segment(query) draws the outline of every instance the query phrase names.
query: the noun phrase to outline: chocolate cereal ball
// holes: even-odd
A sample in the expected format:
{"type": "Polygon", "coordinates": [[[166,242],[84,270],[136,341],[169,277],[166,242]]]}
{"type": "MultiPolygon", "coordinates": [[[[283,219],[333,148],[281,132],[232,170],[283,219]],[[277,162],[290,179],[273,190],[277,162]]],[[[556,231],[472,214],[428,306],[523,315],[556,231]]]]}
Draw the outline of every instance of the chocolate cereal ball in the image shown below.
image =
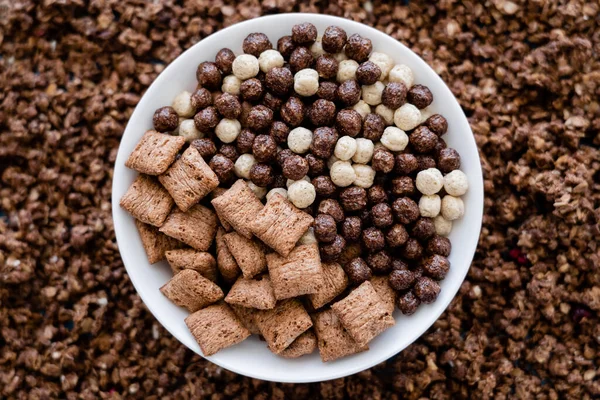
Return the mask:
{"type": "Polygon", "coordinates": [[[411,315],[415,313],[417,309],[420,304],[420,300],[416,297],[412,290],[399,296],[397,300],[397,305],[399,310],[405,315],[411,315]]]}
{"type": "Polygon", "coordinates": [[[387,231],[386,236],[387,245],[393,248],[399,247],[405,244],[408,240],[409,236],[404,226],[400,224],[395,224],[387,231]]]}
{"type": "Polygon", "coordinates": [[[284,176],[280,174],[275,174],[277,175],[274,175],[273,181],[271,185],[271,188],[281,188],[285,189],[287,188],[286,186],[287,180],[284,176]]]}
{"type": "Polygon", "coordinates": [[[213,104],[213,100],[211,92],[205,88],[198,88],[191,96],[190,100],[193,108],[198,111],[207,107],[213,104]]]}
{"type": "Polygon", "coordinates": [[[241,104],[236,96],[232,95],[228,93],[222,93],[215,101],[215,106],[220,114],[225,118],[232,119],[237,119],[241,112],[241,104]]]}
{"type": "Polygon", "coordinates": [[[222,76],[221,72],[215,63],[211,62],[202,62],[198,67],[196,73],[197,80],[200,86],[204,87],[210,90],[219,90],[222,82],[222,76]]]}
{"type": "Polygon", "coordinates": [[[393,224],[393,217],[392,210],[389,204],[385,203],[379,203],[372,207],[371,211],[371,215],[372,221],[374,226],[380,228],[387,228],[393,224]]]}
{"type": "Polygon", "coordinates": [[[279,144],[287,142],[287,138],[289,134],[290,130],[287,125],[283,122],[279,121],[274,121],[271,126],[269,131],[269,135],[279,144]]]}
{"type": "Polygon", "coordinates": [[[194,116],[194,120],[196,128],[202,132],[208,132],[217,126],[220,120],[217,110],[214,106],[210,106],[200,111],[194,116]]]}
{"type": "Polygon", "coordinates": [[[393,110],[395,110],[405,104],[408,90],[404,84],[400,82],[389,82],[384,89],[382,93],[382,103],[387,107],[393,110]]]}
{"type": "Polygon", "coordinates": [[[419,172],[428,169],[432,168],[436,168],[437,166],[436,162],[434,158],[428,155],[417,155],[416,158],[418,166],[417,167],[416,172],[419,172]]]}
{"type": "Polygon", "coordinates": [[[304,119],[305,113],[305,107],[302,101],[296,97],[290,97],[282,106],[280,112],[281,117],[286,124],[293,127],[296,127],[300,125],[304,119]]]}
{"type": "Polygon", "coordinates": [[[338,87],[336,95],[337,99],[345,105],[347,106],[351,106],[357,103],[360,99],[361,93],[361,89],[358,83],[354,80],[348,80],[341,83],[338,87]]]}
{"type": "Polygon", "coordinates": [[[440,136],[444,135],[447,131],[448,125],[446,118],[439,114],[434,114],[427,119],[424,124],[433,132],[437,135],[440,136]]]}
{"type": "Polygon", "coordinates": [[[418,153],[428,153],[434,149],[438,141],[438,136],[427,128],[428,127],[422,125],[418,127],[410,134],[409,139],[410,143],[415,151],[418,153]]]}
{"type": "Polygon", "coordinates": [[[308,111],[307,115],[311,123],[316,126],[327,126],[332,125],[335,119],[336,115],[336,108],[335,104],[331,101],[321,99],[317,99],[311,106],[308,111]]]}
{"type": "Polygon", "coordinates": [[[154,129],[159,132],[166,132],[175,130],[179,124],[179,117],[177,113],[173,107],[168,106],[159,108],[155,111],[153,117],[153,121],[154,129]]]}
{"type": "Polygon", "coordinates": [[[420,214],[419,209],[417,203],[413,200],[407,197],[403,197],[395,200],[392,204],[392,209],[397,220],[399,222],[403,224],[409,224],[417,220],[420,214]]]}
{"type": "Polygon", "coordinates": [[[337,26],[329,26],[325,31],[322,37],[322,46],[325,51],[329,53],[333,54],[341,52],[347,40],[347,35],[345,31],[341,28],[337,26]]]}
{"type": "Polygon", "coordinates": [[[317,97],[325,100],[332,101],[332,102],[336,100],[336,94],[338,86],[336,83],[327,81],[322,81],[319,83],[319,87],[317,91],[317,97]]]}
{"type": "Polygon", "coordinates": [[[426,247],[426,252],[430,254],[435,254],[440,255],[444,257],[448,257],[451,252],[451,243],[449,239],[443,236],[435,234],[428,241],[426,247]]]}
{"type": "Polygon", "coordinates": [[[247,129],[243,129],[238,136],[236,141],[236,145],[237,151],[241,154],[251,153],[254,140],[256,136],[251,130],[247,129]]]}
{"type": "Polygon", "coordinates": [[[293,85],[294,81],[293,75],[289,68],[281,67],[275,67],[270,70],[266,73],[265,80],[265,84],[268,89],[274,94],[278,96],[283,96],[287,94],[291,89],[293,85]]]}
{"type": "Polygon", "coordinates": [[[395,290],[401,291],[403,290],[410,289],[415,281],[415,277],[413,272],[409,270],[405,269],[400,270],[394,269],[389,275],[389,283],[391,287],[395,290]]]}
{"type": "Polygon", "coordinates": [[[209,166],[217,176],[220,182],[225,182],[232,178],[234,171],[234,162],[222,154],[217,154],[213,156],[209,163],[209,166]]]}
{"type": "Polygon", "coordinates": [[[374,113],[370,113],[365,117],[363,125],[363,137],[372,141],[376,142],[380,140],[386,127],[385,122],[381,116],[374,113]]]}
{"type": "Polygon", "coordinates": [[[344,238],[340,235],[335,235],[334,239],[330,243],[326,244],[320,246],[320,251],[322,261],[329,262],[336,261],[339,257],[344,249],[346,243],[344,238]]]}
{"type": "Polygon", "coordinates": [[[345,217],[344,212],[338,201],[333,199],[325,199],[320,202],[318,209],[318,212],[321,213],[331,215],[338,224],[343,221],[345,217]]]}
{"type": "Polygon", "coordinates": [[[240,94],[243,99],[250,102],[257,102],[261,99],[264,92],[263,85],[259,79],[255,78],[250,79],[246,80],[241,84],[240,89],[240,94]]]}
{"type": "Polygon", "coordinates": [[[272,168],[269,164],[261,163],[255,163],[251,168],[249,173],[251,181],[256,185],[260,187],[266,187],[272,184],[274,177],[272,168]]]}
{"type": "Polygon", "coordinates": [[[312,177],[320,175],[324,173],[326,168],[326,161],[323,159],[317,157],[310,153],[305,156],[309,166],[309,170],[308,175],[312,177]]]}
{"type": "Polygon", "coordinates": [[[362,130],[362,118],[360,114],[356,111],[351,109],[344,109],[339,111],[336,117],[336,127],[341,134],[353,137],[357,136],[362,130]]]}
{"type": "Polygon", "coordinates": [[[394,172],[403,175],[407,175],[417,170],[418,166],[417,158],[412,154],[404,153],[406,154],[400,154],[396,155],[395,159],[395,163],[394,172]]]}
{"type": "Polygon", "coordinates": [[[371,165],[374,170],[380,172],[386,173],[390,173],[394,168],[395,159],[394,154],[390,151],[383,148],[379,148],[374,151],[373,157],[371,161],[371,165]]]}
{"type": "MultiPolygon", "coordinates": [[[[269,92],[266,92],[263,99],[261,103],[275,112],[278,112],[283,104],[283,99],[269,92]]],[[[250,103],[245,102],[248,104],[250,103]]]]}
{"type": "Polygon", "coordinates": [[[277,45],[277,49],[282,55],[285,59],[288,59],[295,48],[296,47],[293,41],[291,36],[283,36],[278,40],[277,45]]]}
{"type": "Polygon", "coordinates": [[[356,71],[356,78],[358,82],[362,85],[371,85],[378,81],[381,74],[381,69],[374,63],[370,61],[366,61],[359,65],[356,71]]]}
{"type": "Polygon", "coordinates": [[[362,258],[358,257],[351,260],[344,268],[345,271],[351,283],[355,285],[358,285],[372,278],[372,272],[365,261],[362,258]]]}
{"type": "Polygon", "coordinates": [[[360,239],[362,231],[362,222],[360,218],[356,216],[350,216],[345,219],[342,223],[341,228],[341,233],[344,238],[349,241],[356,241],[360,239]]]}
{"type": "Polygon", "coordinates": [[[283,168],[283,164],[287,158],[293,155],[295,155],[296,154],[289,149],[284,149],[277,152],[276,159],[277,163],[283,168]]]}
{"type": "Polygon", "coordinates": [[[308,68],[311,68],[314,62],[314,57],[308,48],[300,46],[294,49],[289,59],[289,64],[292,72],[296,73],[301,70],[308,68]]]}
{"type": "Polygon", "coordinates": [[[396,196],[412,196],[415,192],[415,187],[414,182],[412,178],[408,176],[397,177],[392,179],[391,184],[391,189],[392,193],[396,196]]]}
{"type": "Polygon", "coordinates": [[[254,156],[258,162],[266,162],[274,159],[277,153],[277,145],[275,141],[271,136],[262,134],[264,135],[259,135],[254,139],[252,147],[252,152],[254,156]]]}
{"type": "Polygon", "coordinates": [[[357,211],[361,210],[365,208],[367,204],[367,194],[365,189],[360,187],[352,186],[342,190],[340,194],[340,201],[345,211],[357,211]]]}
{"type": "Polygon", "coordinates": [[[408,270],[409,268],[407,263],[399,259],[395,258],[392,261],[392,270],[408,270]]]}
{"type": "Polygon", "coordinates": [[[413,289],[415,295],[421,302],[425,304],[429,304],[435,301],[441,290],[440,285],[429,277],[420,277],[416,282],[413,289]]]}
{"type": "Polygon", "coordinates": [[[374,205],[388,201],[388,196],[383,186],[379,184],[375,184],[368,189],[367,194],[368,200],[371,205],[374,205]]]}
{"type": "Polygon", "coordinates": [[[235,146],[231,144],[223,144],[220,149],[220,153],[234,162],[239,158],[239,154],[235,146]]]}
{"type": "Polygon", "coordinates": [[[333,153],[338,137],[337,131],[335,129],[328,127],[320,127],[314,130],[313,135],[312,141],[310,147],[310,151],[317,157],[325,159],[331,157],[333,153]]]}
{"type": "Polygon", "coordinates": [[[384,235],[380,229],[374,227],[370,227],[362,231],[362,241],[365,248],[371,253],[380,251],[384,249],[385,245],[385,239],[384,235]]]}
{"type": "Polygon", "coordinates": [[[423,249],[421,245],[417,240],[413,238],[409,238],[405,244],[402,250],[402,255],[405,259],[410,260],[417,260],[421,257],[423,253],[423,249]]]}
{"type": "Polygon", "coordinates": [[[217,54],[215,58],[215,64],[220,70],[223,74],[228,75],[232,73],[232,64],[236,57],[232,50],[228,48],[222,48],[217,54]]]}
{"type": "Polygon", "coordinates": [[[422,265],[425,273],[429,276],[436,280],[440,280],[444,279],[450,268],[450,264],[449,260],[445,257],[440,255],[434,254],[423,261],[422,265]]]}
{"type": "Polygon", "coordinates": [[[437,161],[437,165],[440,171],[444,173],[448,173],[452,171],[460,168],[460,155],[455,149],[451,148],[445,148],[440,151],[438,157],[437,161]]]}
{"type": "Polygon", "coordinates": [[[309,45],[315,42],[317,38],[317,28],[311,23],[305,22],[303,23],[294,25],[292,28],[292,40],[296,43],[302,45],[309,45]]]}
{"type": "Polygon", "coordinates": [[[206,160],[211,158],[217,153],[217,149],[214,143],[211,139],[207,138],[202,138],[200,139],[196,139],[192,141],[190,145],[197,150],[202,157],[206,160]]]}
{"type": "Polygon", "coordinates": [[[257,131],[261,131],[266,129],[270,127],[273,120],[273,111],[267,107],[263,105],[258,105],[251,108],[247,118],[247,124],[250,129],[257,131]]]}
{"type": "Polygon", "coordinates": [[[328,176],[321,175],[316,177],[312,179],[312,183],[315,189],[317,195],[321,197],[330,197],[335,193],[336,187],[328,176]]]}
{"type": "Polygon", "coordinates": [[[336,237],[337,233],[337,229],[335,220],[330,215],[326,214],[318,214],[314,221],[314,232],[315,236],[320,243],[331,243],[336,237]]]}
{"type": "Polygon", "coordinates": [[[356,61],[359,63],[365,62],[368,58],[372,50],[372,43],[370,39],[364,38],[358,34],[352,34],[347,40],[345,48],[345,53],[347,57],[356,61]]]}
{"type": "Polygon", "coordinates": [[[424,241],[432,237],[435,233],[435,227],[432,219],[430,218],[421,217],[416,221],[411,230],[411,236],[419,240],[424,241]]]}
{"type": "Polygon", "coordinates": [[[258,58],[262,52],[272,48],[272,45],[267,36],[263,33],[250,33],[244,40],[242,45],[243,53],[250,54],[258,58]]]}
{"type": "Polygon", "coordinates": [[[392,259],[388,252],[384,250],[374,253],[368,255],[366,261],[369,266],[373,272],[373,273],[378,274],[384,274],[388,273],[391,269],[391,265],[392,259]]]}
{"type": "Polygon", "coordinates": [[[293,154],[285,158],[282,165],[282,171],[284,176],[288,179],[295,180],[299,180],[303,178],[308,172],[309,167],[307,162],[301,155],[293,154]]]}
{"type": "Polygon", "coordinates": [[[407,99],[409,103],[420,109],[424,109],[431,104],[433,100],[433,96],[429,88],[423,85],[418,84],[412,86],[409,90],[407,94],[407,99]]]}
{"type": "Polygon", "coordinates": [[[325,54],[318,57],[316,61],[316,66],[315,68],[318,73],[320,78],[327,79],[332,79],[336,77],[338,69],[338,62],[335,58],[330,55],[325,54]]]}

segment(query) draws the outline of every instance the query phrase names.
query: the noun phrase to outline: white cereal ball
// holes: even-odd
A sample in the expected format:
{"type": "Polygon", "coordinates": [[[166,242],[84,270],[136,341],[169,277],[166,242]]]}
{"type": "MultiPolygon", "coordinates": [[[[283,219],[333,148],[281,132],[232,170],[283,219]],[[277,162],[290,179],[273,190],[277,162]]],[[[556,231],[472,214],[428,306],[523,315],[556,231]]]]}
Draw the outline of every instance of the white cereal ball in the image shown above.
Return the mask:
{"type": "Polygon", "coordinates": [[[441,208],[441,199],[439,195],[435,194],[436,195],[424,195],[420,198],[419,203],[420,216],[426,217],[433,218],[439,215],[441,208]]]}
{"type": "Polygon", "coordinates": [[[452,221],[447,220],[441,215],[439,215],[434,218],[434,225],[436,233],[441,236],[448,236],[450,233],[452,229],[452,225],[453,225],[452,221]]]}
{"type": "Polygon", "coordinates": [[[228,93],[236,96],[240,94],[240,87],[242,82],[239,78],[234,75],[227,75],[223,80],[221,91],[224,93],[228,93]]]}
{"type": "Polygon", "coordinates": [[[343,50],[342,52],[333,54],[333,58],[340,63],[343,61],[348,60],[348,58],[343,50]]]}
{"type": "Polygon", "coordinates": [[[308,97],[313,95],[317,93],[319,86],[319,76],[317,71],[313,69],[307,68],[297,72],[294,77],[294,91],[299,95],[308,97]]]}
{"type": "Polygon", "coordinates": [[[406,131],[411,130],[418,126],[421,121],[421,117],[420,110],[412,104],[406,103],[396,110],[394,114],[394,124],[401,129],[406,131]]]}
{"type": "Polygon", "coordinates": [[[450,195],[455,196],[462,196],[467,192],[468,188],[468,180],[466,174],[460,170],[454,170],[444,176],[444,180],[443,182],[445,191],[450,195]]]}
{"type": "Polygon", "coordinates": [[[461,218],[464,214],[464,204],[461,198],[447,195],[442,199],[441,206],[441,213],[443,217],[447,220],[452,221],[461,218]]]}
{"type": "Polygon", "coordinates": [[[287,199],[288,197],[288,193],[286,189],[282,188],[272,188],[266,195],[267,202],[270,198],[276,194],[278,194],[282,196],[283,198],[287,199]]]}
{"type": "Polygon", "coordinates": [[[298,208],[305,208],[311,205],[314,201],[316,197],[316,192],[314,186],[310,183],[304,180],[300,180],[293,183],[288,189],[288,196],[290,201],[298,208]]]}
{"type": "Polygon", "coordinates": [[[305,245],[316,244],[317,242],[314,232],[314,231],[313,227],[309,227],[302,237],[298,240],[298,245],[305,245]]]}
{"type": "Polygon", "coordinates": [[[287,140],[288,148],[292,151],[298,154],[302,154],[309,150],[312,140],[312,132],[304,127],[297,127],[290,131],[287,140]]]}
{"type": "Polygon", "coordinates": [[[241,125],[239,121],[235,119],[228,119],[224,118],[219,122],[215,128],[215,133],[218,138],[224,143],[231,143],[236,140],[241,131],[241,125]]]}
{"type": "Polygon", "coordinates": [[[352,159],[355,163],[366,164],[371,161],[374,151],[374,144],[371,140],[363,138],[356,139],[357,149],[352,159]]]}
{"type": "Polygon", "coordinates": [[[356,178],[356,174],[354,169],[351,163],[347,161],[336,161],[330,169],[330,177],[332,181],[336,186],[341,187],[345,187],[349,186],[354,182],[356,178]]]}
{"type": "Polygon", "coordinates": [[[258,59],[260,70],[265,73],[276,67],[282,67],[284,64],[284,58],[277,50],[270,49],[263,51],[260,55],[258,59]]]}
{"type": "Polygon", "coordinates": [[[241,154],[235,162],[234,167],[235,174],[240,178],[249,179],[249,175],[251,167],[257,162],[255,158],[252,154],[241,154]]]}
{"type": "Polygon", "coordinates": [[[394,126],[389,126],[391,127],[386,127],[384,131],[380,140],[383,145],[388,149],[392,151],[401,151],[405,149],[409,142],[409,138],[404,131],[394,126]]]}
{"type": "Polygon", "coordinates": [[[399,64],[394,66],[390,71],[388,77],[389,82],[398,82],[403,83],[408,90],[413,86],[414,80],[414,76],[412,70],[407,66],[403,64],[399,64]]]}
{"type": "Polygon", "coordinates": [[[251,181],[247,181],[248,186],[254,193],[259,199],[263,199],[266,195],[268,190],[264,187],[260,187],[256,185],[252,182],[251,181]]]}
{"type": "Polygon", "coordinates": [[[376,173],[371,166],[362,164],[355,164],[352,166],[355,172],[356,177],[353,184],[357,186],[365,189],[370,188],[373,184],[375,177],[376,173]]]}
{"type": "MultiPolygon", "coordinates": [[[[288,179],[287,178],[286,184],[286,186],[289,190],[289,188],[294,182],[298,182],[296,180],[288,179]]],[[[304,176],[304,177],[300,179],[310,183],[311,181],[311,180],[308,176],[304,176]]]]}
{"type": "Polygon", "coordinates": [[[383,83],[378,80],[375,84],[371,85],[362,85],[362,99],[368,104],[374,106],[381,104],[382,98],[382,93],[385,87],[383,83]]]}
{"type": "Polygon", "coordinates": [[[423,194],[427,195],[431,195],[435,194],[439,192],[443,186],[443,176],[439,170],[435,168],[430,168],[419,172],[416,177],[416,186],[419,191],[423,194]]]}
{"type": "Polygon", "coordinates": [[[236,57],[233,62],[232,66],[233,74],[241,80],[245,80],[253,77],[257,75],[259,71],[259,63],[258,59],[254,56],[250,54],[241,54],[236,57]]]}
{"type": "Polygon", "coordinates": [[[375,109],[375,113],[381,116],[383,119],[386,125],[392,125],[394,122],[394,111],[383,104],[379,104],[375,109]]]}
{"type": "Polygon", "coordinates": [[[394,66],[394,62],[392,58],[388,55],[384,53],[374,52],[370,54],[369,60],[378,66],[381,70],[381,74],[379,80],[384,80],[388,75],[391,70],[394,66]]]}
{"type": "Polygon", "coordinates": [[[179,116],[184,117],[191,117],[195,115],[195,109],[192,105],[191,100],[191,93],[187,91],[183,91],[175,97],[172,103],[172,106],[179,116]]]}
{"type": "Polygon", "coordinates": [[[184,137],[187,142],[190,142],[196,139],[204,137],[203,133],[197,129],[193,119],[186,119],[180,122],[178,134],[179,136],[184,137]]]}
{"type": "Polygon", "coordinates": [[[356,72],[359,65],[355,60],[348,59],[350,60],[344,60],[339,63],[337,75],[336,80],[341,83],[348,80],[352,80],[356,79],[356,72]]]}
{"type": "Polygon", "coordinates": [[[371,107],[364,100],[360,100],[351,108],[354,110],[358,112],[364,120],[365,119],[367,115],[371,113],[371,107]]]}
{"type": "Polygon", "coordinates": [[[334,154],[337,159],[345,161],[350,160],[354,155],[356,151],[357,147],[356,140],[349,136],[342,136],[337,142],[334,150],[334,154]]]}
{"type": "Polygon", "coordinates": [[[334,155],[332,155],[327,161],[327,165],[328,169],[331,169],[334,163],[338,161],[341,161],[334,155]]]}
{"type": "Polygon", "coordinates": [[[315,59],[316,59],[320,56],[326,54],[322,46],[322,36],[318,36],[315,42],[311,45],[309,49],[315,59]]]}

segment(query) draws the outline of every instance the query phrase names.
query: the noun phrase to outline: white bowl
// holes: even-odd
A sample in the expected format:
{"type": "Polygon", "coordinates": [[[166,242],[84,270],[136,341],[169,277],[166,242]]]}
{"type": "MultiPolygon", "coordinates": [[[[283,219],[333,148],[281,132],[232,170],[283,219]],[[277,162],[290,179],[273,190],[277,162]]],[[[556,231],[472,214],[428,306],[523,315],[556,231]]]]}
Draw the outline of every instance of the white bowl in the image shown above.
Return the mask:
{"type": "Polygon", "coordinates": [[[171,277],[171,270],[165,261],[152,266],[148,262],[132,217],[119,207],[119,201],[138,173],[126,168],[124,163],[145,131],[152,128],[152,115],[157,108],[170,104],[173,98],[183,90],[193,91],[196,85],[196,68],[201,61],[212,61],[220,48],[229,47],[237,54],[241,52],[242,41],[251,32],[265,32],[274,44],[282,36],[291,34],[291,28],[294,24],[308,21],[314,24],[321,34],[329,25],[339,25],[349,34],[358,33],[372,40],[374,50],[391,55],[397,63],[404,63],[414,71],[415,81],[428,86],[435,97],[431,107],[434,112],[444,115],[448,121],[448,133],[444,138],[450,147],[454,148],[461,154],[461,168],[468,176],[470,189],[464,197],[465,216],[455,223],[450,238],[453,247],[450,257],[451,269],[441,284],[442,290],[434,304],[420,306],[414,316],[403,316],[397,309],[394,315],[397,324],[373,340],[368,351],[328,363],[321,362],[318,353],[292,360],[281,358],[271,353],[264,343],[255,336],[237,345],[206,358],[217,365],[237,373],[258,379],[282,382],[311,382],[329,380],[353,374],[371,367],[388,359],[407,347],[427,330],[447,307],[459,289],[467,273],[477,245],[482,220],[483,202],[483,187],[481,167],[477,149],[468,121],[454,96],[438,75],[418,56],[402,44],[384,33],[362,24],[341,18],[323,15],[298,13],[268,16],[243,22],[224,29],[204,39],[182,54],[165,69],[149,88],[137,106],[123,135],[115,165],[112,196],[114,226],[122,258],[128,273],[137,291],[146,305],[163,326],[180,341],[201,356],[201,350],[184,323],[187,311],[173,304],[159,292],[159,288],[171,277]]]}

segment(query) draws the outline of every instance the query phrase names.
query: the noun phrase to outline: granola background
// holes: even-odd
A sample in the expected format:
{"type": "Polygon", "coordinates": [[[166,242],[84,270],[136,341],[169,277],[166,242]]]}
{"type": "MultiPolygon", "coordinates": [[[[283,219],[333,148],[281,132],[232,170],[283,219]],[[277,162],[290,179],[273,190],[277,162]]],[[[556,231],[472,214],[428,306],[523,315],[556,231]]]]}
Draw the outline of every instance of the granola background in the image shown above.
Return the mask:
{"type": "Polygon", "coordinates": [[[340,0],[299,2],[288,0],[205,1],[75,0],[16,1],[0,0],[0,337],[0,398],[205,398],[290,399],[299,398],[448,399],[452,398],[587,399],[600,396],[600,7],[596,1],[440,1],[434,5],[424,0],[399,2],[340,0]],[[168,63],[203,37],[233,23],[264,14],[294,11],[336,14],[372,25],[409,45],[429,63],[449,85],[468,116],[481,151],[486,193],[484,225],[472,268],[456,299],[428,333],[399,355],[367,371],[330,382],[300,385],[270,383],[234,375],[194,355],[163,329],[141,303],[127,277],[115,243],[110,204],[111,179],[119,141],[130,114],[146,88],[168,63]]]}

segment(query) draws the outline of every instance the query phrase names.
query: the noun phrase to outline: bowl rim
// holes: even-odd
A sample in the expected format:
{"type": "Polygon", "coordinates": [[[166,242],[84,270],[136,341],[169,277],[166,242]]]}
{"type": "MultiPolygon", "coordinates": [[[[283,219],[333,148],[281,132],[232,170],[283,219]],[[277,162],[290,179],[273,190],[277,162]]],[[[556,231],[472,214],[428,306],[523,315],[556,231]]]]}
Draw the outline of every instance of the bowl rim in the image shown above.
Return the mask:
{"type": "Polygon", "coordinates": [[[161,82],[171,69],[191,54],[192,50],[208,38],[212,40],[226,36],[229,29],[233,27],[238,28],[259,22],[287,23],[291,25],[301,22],[313,22],[318,19],[330,25],[343,25],[346,30],[354,28],[364,31],[363,35],[387,36],[405,51],[419,67],[425,70],[438,87],[454,100],[449,106],[449,113],[456,114],[464,123],[461,127],[464,136],[476,150],[471,156],[476,157],[478,168],[468,173],[470,186],[469,191],[477,190],[469,201],[468,212],[473,214],[477,219],[477,229],[472,231],[468,243],[461,243],[461,247],[467,247],[469,264],[459,277],[455,288],[444,288],[446,292],[451,291],[451,297],[428,318],[432,323],[423,324],[413,331],[405,346],[391,350],[381,357],[373,357],[364,362],[342,370],[338,368],[326,376],[290,377],[273,377],[262,374],[260,368],[253,369],[241,368],[240,363],[225,362],[214,355],[207,357],[192,347],[174,333],[174,329],[162,318],[163,312],[150,305],[145,299],[142,280],[129,273],[128,265],[133,265],[136,261],[129,258],[129,253],[118,246],[124,266],[133,285],[144,304],[161,325],[178,341],[200,356],[217,365],[238,374],[261,380],[289,383],[304,383],[325,381],[351,375],[370,368],[395,356],[413,343],[432,327],[456,296],[470,268],[477,247],[482,225],[484,195],[481,162],[476,142],[466,116],[455,96],[443,80],[422,58],[401,42],[382,31],[359,22],[331,15],[310,13],[282,13],[245,20],[226,27],[204,38],[183,52],[167,65],[154,80],[144,93],[130,117],[121,139],[114,167],[111,200],[113,221],[117,245],[126,241],[122,217],[118,215],[120,207],[117,187],[122,178],[119,172],[125,169],[124,163],[129,154],[124,154],[124,138],[133,130],[132,123],[138,115],[142,113],[148,98],[146,94],[153,92],[153,88],[162,85],[161,82]]]}

